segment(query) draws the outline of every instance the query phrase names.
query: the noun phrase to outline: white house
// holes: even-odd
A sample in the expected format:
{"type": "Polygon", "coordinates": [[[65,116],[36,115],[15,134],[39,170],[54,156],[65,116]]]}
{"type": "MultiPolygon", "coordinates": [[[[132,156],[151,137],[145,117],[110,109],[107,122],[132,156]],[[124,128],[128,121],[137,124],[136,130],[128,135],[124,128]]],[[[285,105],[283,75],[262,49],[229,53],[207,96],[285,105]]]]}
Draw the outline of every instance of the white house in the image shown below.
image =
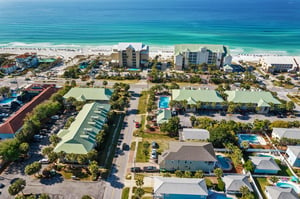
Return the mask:
{"type": "Polygon", "coordinates": [[[246,186],[249,190],[250,192],[254,192],[253,191],[252,187],[248,179],[248,176],[244,175],[227,175],[223,177],[223,180],[225,184],[225,187],[226,193],[231,194],[235,194],[240,193],[240,189],[242,186],[246,186]]]}
{"type": "Polygon", "coordinates": [[[229,64],[231,64],[232,57],[229,53],[229,49],[227,46],[219,45],[196,44],[181,44],[179,45],[175,45],[174,56],[174,63],[177,70],[181,70],[186,69],[192,64],[196,64],[198,65],[204,63],[209,64],[216,65],[217,69],[224,65],[229,64]]]}
{"type": "Polygon", "coordinates": [[[283,138],[294,139],[300,139],[300,129],[298,128],[273,128],[272,134],[272,138],[279,139],[279,140],[283,138]]]}
{"type": "Polygon", "coordinates": [[[287,159],[290,164],[295,167],[300,167],[300,146],[288,146],[287,150],[286,151],[286,155],[287,153],[288,157],[287,159]]]}
{"type": "Polygon", "coordinates": [[[149,55],[149,46],[142,43],[119,43],[119,44],[113,47],[113,53],[117,53],[118,57],[119,65],[126,68],[139,68],[144,66],[148,63],[149,55]]]}
{"type": "Polygon", "coordinates": [[[299,197],[293,188],[283,188],[275,186],[266,186],[265,192],[268,199],[299,199],[299,197]]]}
{"type": "Polygon", "coordinates": [[[188,128],[183,128],[183,130],[179,133],[181,134],[180,139],[183,140],[204,140],[204,141],[208,140],[210,136],[209,131],[208,131],[205,129],[188,128]]]}
{"type": "Polygon", "coordinates": [[[259,173],[264,174],[276,174],[281,170],[280,168],[277,164],[272,157],[263,157],[253,156],[249,156],[249,158],[252,162],[255,167],[254,173],[259,174],[259,173]]]}
{"type": "Polygon", "coordinates": [[[206,184],[204,179],[188,178],[175,178],[159,177],[155,177],[154,180],[154,191],[153,198],[156,199],[177,199],[181,198],[188,199],[196,199],[194,198],[202,199],[206,199],[208,195],[208,192],[206,184]]]}
{"type": "Polygon", "coordinates": [[[298,64],[300,63],[297,63],[295,58],[290,56],[265,56],[260,59],[260,64],[262,65],[262,69],[267,72],[272,72],[270,73],[277,72],[294,72],[298,69],[299,65],[298,64]]]}

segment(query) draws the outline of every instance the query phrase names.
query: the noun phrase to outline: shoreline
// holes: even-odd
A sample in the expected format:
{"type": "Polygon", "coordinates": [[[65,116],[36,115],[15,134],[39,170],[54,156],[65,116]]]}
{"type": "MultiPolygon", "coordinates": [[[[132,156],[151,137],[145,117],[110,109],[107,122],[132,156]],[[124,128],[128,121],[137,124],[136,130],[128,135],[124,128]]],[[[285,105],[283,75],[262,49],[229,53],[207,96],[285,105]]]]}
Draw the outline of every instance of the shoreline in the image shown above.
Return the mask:
{"type": "MultiPolygon", "coordinates": [[[[0,53],[23,54],[27,52],[29,53],[31,52],[36,53],[41,56],[59,57],[66,58],[70,58],[79,55],[105,55],[107,56],[111,54],[113,47],[117,44],[111,45],[55,45],[48,43],[44,43],[28,44],[17,42],[6,44],[0,44],[0,53]]],[[[247,53],[246,48],[231,48],[229,45],[230,53],[233,57],[233,62],[236,62],[240,60],[249,61],[258,61],[260,57],[267,56],[300,56],[300,54],[296,55],[289,54],[284,51],[270,51],[259,49],[255,49],[253,53],[247,53]]],[[[162,59],[168,59],[172,58],[174,51],[174,45],[149,45],[149,57],[153,58],[158,55],[160,55],[162,59]]]]}

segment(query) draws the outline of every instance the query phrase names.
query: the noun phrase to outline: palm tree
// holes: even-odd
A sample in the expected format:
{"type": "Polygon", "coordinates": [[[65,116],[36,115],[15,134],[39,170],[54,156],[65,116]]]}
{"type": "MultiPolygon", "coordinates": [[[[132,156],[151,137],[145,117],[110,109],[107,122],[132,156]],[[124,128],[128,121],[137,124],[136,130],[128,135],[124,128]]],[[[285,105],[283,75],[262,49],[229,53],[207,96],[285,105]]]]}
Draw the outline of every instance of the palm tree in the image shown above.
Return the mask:
{"type": "Polygon", "coordinates": [[[105,79],[102,83],[105,88],[106,88],[106,87],[108,83],[105,79]]]}
{"type": "Polygon", "coordinates": [[[277,183],[279,180],[280,179],[276,176],[272,176],[268,179],[274,184],[277,183]]]}
{"type": "Polygon", "coordinates": [[[246,186],[241,186],[240,189],[241,195],[242,193],[242,198],[249,194],[250,192],[248,187],[246,186]]]}
{"type": "Polygon", "coordinates": [[[219,180],[223,175],[223,170],[220,168],[216,168],[214,171],[214,173],[219,180]]]}

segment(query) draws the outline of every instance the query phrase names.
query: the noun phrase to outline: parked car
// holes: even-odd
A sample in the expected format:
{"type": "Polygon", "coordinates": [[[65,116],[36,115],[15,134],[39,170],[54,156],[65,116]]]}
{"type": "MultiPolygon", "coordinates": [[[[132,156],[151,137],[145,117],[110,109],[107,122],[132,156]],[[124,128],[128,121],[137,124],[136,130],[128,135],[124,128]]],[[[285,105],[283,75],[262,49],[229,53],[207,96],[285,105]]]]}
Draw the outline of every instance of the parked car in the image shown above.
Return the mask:
{"type": "Polygon", "coordinates": [[[129,150],[129,145],[128,145],[125,143],[122,144],[122,149],[125,150],[129,150]]]}
{"type": "Polygon", "coordinates": [[[158,156],[156,151],[154,152],[152,152],[151,155],[151,159],[157,159],[158,156]]]}
{"type": "Polygon", "coordinates": [[[4,188],[2,187],[6,186],[2,183],[0,183],[0,188],[4,188]]]}
{"type": "Polygon", "coordinates": [[[147,166],[142,169],[146,172],[156,172],[159,170],[154,166],[147,166]]]}
{"type": "Polygon", "coordinates": [[[155,148],[159,148],[159,145],[155,142],[153,141],[151,144],[152,148],[154,149],[155,148]]]}
{"type": "Polygon", "coordinates": [[[44,164],[48,164],[49,163],[49,159],[45,158],[44,158],[40,160],[39,159],[39,163],[44,164]]]}
{"type": "Polygon", "coordinates": [[[131,167],[131,172],[141,172],[142,171],[140,167],[131,167]]]}
{"type": "Polygon", "coordinates": [[[140,126],[139,122],[136,122],[135,124],[135,128],[139,128],[140,126]]]}

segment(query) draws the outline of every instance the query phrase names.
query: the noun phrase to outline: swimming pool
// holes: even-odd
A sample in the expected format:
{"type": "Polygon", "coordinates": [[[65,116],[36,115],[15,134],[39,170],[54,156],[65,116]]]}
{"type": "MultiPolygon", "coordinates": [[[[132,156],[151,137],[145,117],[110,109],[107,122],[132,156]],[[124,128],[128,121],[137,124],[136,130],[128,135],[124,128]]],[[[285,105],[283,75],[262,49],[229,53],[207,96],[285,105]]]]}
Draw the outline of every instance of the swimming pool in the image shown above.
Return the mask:
{"type": "Polygon", "coordinates": [[[17,98],[5,98],[1,100],[0,99],[0,104],[8,104],[15,100],[17,98]]]}
{"type": "Polygon", "coordinates": [[[282,188],[293,188],[295,192],[300,193],[300,189],[296,184],[295,186],[293,182],[293,184],[291,183],[283,182],[279,182],[275,185],[282,188]]]}
{"type": "Polygon", "coordinates": [[[208,195],[207,199],[233,199],[231,198],[226,196],[225,194],[221,193],[214,192],[210,191],[209,193],[209,197],[208,195]]]}
{"type": "Polygon", "coordinates": [[[159,106],[157,107],[162,108],[169,108],[169,104],[170,98],[165,96],[161,96],[159,99],[159,106]]]}
{"type": "Polygon", "coordinates": [[[140,71],[140,69],[136,68],[129,68],[126,70],[131,71],[140,71]]]}
{"type": "Polygon", "coordinates": [[[274,157],[270,155],[263,154],[259,154],[256,156],[261,157],[272,157],[274,160],[274,157]]]}
{"type": "Polygon", "coordinates": [[[258,135],[250,134],[240,134],[238,135],[239,141],[240,143],[244,141],[248,141],[251,144],[260,144],[265,145],[266,143],[262,137],[258,135]]]}
{"type": "Polygon", "coordinates": [[[230,165],[230,160],[227,158],[221,155],[217,155],[217,158],[219,166],[224,170],[231,170],[232,168],[231,163],[230,165]]]}

